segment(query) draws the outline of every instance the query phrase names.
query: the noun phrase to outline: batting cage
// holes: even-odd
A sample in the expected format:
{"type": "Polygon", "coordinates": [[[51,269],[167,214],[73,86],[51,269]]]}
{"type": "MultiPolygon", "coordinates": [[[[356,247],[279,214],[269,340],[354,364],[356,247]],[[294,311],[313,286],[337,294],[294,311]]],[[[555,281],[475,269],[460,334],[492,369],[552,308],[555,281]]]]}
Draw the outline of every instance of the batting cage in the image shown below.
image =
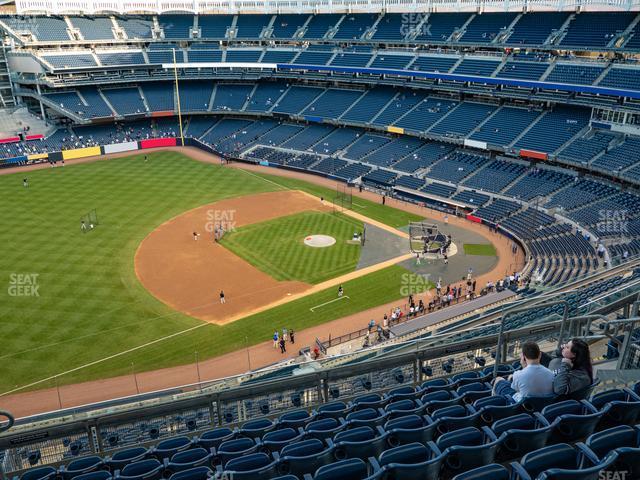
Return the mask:
{"type": "Polygon", "coordinates": [[[334,208],[334,212],[338,211],[340,212],[344,211],[348,209],[352,209],[353,204],[352,197],[352,187],[345,185],[337,185],[335,195],[333,202],[334,208]]]}
{"type": "Polygon", "coordinates": [[[99,224],[97,212],[94,208],[86,214],[80,217],[80,227],[82,233],[87,233],[95,229],[99,224]]]}
{"type": "Polygon", "coordinates": [[[451,242],[451,237],[440,230],[438,225],[425,222],[410,222],[409,227],[410,252],[415,253],[440,253],[440,251],[446,252],[451,242]]]}

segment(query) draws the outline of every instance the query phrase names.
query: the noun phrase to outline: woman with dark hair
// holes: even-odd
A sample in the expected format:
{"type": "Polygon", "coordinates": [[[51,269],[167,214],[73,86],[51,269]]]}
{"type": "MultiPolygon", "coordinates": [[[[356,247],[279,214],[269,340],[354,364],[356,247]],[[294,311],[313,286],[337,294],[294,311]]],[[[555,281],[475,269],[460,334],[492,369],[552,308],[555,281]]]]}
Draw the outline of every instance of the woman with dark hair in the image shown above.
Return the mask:
{"type": "Polygon", "coordinates": [[[549,368],[556,375],[553,382],[553,389],[555,394],[570,396],[576,392],[583,390],[593,383],[593,371],[589,348],[588,344],[583,340],[575,338],[562,346],[557,353],[557,358],[550,361],[549,368]]]}

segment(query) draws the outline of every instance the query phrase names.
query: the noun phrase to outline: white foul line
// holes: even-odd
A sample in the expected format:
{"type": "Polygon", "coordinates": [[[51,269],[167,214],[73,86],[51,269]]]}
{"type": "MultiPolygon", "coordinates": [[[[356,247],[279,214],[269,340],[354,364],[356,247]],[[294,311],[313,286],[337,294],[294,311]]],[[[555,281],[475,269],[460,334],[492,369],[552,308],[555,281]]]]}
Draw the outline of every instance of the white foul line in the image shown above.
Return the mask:
{"type": "Polygon", "coordinates": [[[315,306],[309,309],[312,313],[314,310],[314,309],[319,308],[326,305],[339,300],[346,298],[348,299],[350,297],[346,296],[341,296],[343,297],[338,297],[332,300],[326,302],[315,306]]]}
{"type": "Polygon", "coordinates": [[[173,337],[178,336],[210,324],[208,323],[203,323],[175,333],[146,343],[112,355],[80,366],[52,376],[12,389],[12,390],[0,393],[0,397],[16,392],[65,375],[103,362],[126,354],[173,337]]]}

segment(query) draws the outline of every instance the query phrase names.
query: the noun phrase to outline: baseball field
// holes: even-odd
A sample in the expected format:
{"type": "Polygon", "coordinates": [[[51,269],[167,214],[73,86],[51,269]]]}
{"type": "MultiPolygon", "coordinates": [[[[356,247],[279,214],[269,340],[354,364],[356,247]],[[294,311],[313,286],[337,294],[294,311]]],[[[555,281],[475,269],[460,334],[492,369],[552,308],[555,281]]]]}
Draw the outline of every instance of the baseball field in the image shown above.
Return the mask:
{"type": "MultiPolygon", "coordinates": [[[[201,359],[214,357],[268,340],[275,329],[289,328],[298,331],[400,298],[399,281],[408,270],[392,265],[344,282],[347,300],[331,302],[336,296],[335,288],[322,288],[322,282],[355,271],[361,246],[347,242],[363,225],[362,220],[328,210],[318,198],[332,199],[334,190],[295,179],[276,177],[195,161],[177,152],[166,151],[150,154],[146,162],[143,155],[0,176],[0,193],[5,202],[0,220],[0,282],[0,326],[4,343],[0,356],[0,394],[103,378],[190,363],[196,351],[201,359]],[[204,321],[186,308],[178,308],[146,284],[137,267],[164,268],[168,276],[164,287],[168,293],[201,291],[203,304],[216,305],[218,291],[227,287],[221,279],[208,284],[206,272],[223,272],[224,255],[236,256],[258,275],[266,275],[277,285],[305,285],[298,290],[282,289],[282,295],[296,293],[295,299],[247,315],[238,310],[234,323],[204,321]],[[241,214],[238,226],[214,246],[202,216],[193,227],[179,229],[180,222],[192,222],[197,214],[226,205],[241,214]],[[281,206],[283,211],[273,218],[252,218],[252,211],[270,210],[260,200],[272,198],[275,211],[282,202],[277,195],[304,196],[297,211],[281,206]],[[314,250],[302,244],[303,236],[322,232],[337,238],[334,247],[314,250]],[[176,241],[160,249],[149,243],[149,256],[141,259],[145,243],[162,234],[175,235],[176,241]],[[200,278],[196,268],[201,250],[205,248],[210,262],[200,278]],[[80,219],[95,209],[97,222],[82,232],[80,219]],[[180,265],[193,265],[174,276],[168,263],[178,257],[180,265]],[[195,241],[192,235],[197,228],[202,237],[195,241]]],[[[419,216],[358,198],[352,210],[378,223],[396,228],[418,220],[419,216]]],[[[244,270],[247,289],[240,300],[233,299],[238,287],[231,287],[226,307],[240,303],[249,305],[262,294],[249,287],[252,270],[244,270]]]]}

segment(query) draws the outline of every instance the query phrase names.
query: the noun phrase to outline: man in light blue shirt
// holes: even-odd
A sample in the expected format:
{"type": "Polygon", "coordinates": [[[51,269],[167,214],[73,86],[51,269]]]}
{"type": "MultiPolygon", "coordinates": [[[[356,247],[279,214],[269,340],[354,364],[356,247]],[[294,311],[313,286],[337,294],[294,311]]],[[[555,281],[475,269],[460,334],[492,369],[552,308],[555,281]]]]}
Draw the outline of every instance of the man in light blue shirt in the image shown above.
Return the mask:
{"type": "Polygon", "coordinates": [[[553,394],[553,385],[554,375],[552,371],[540,364],[541,352],[538,345],[534,342],[527,342],[522,345],[520,362],[522,366],[521,370],[515,372],[510,378],[510,382],[500,377],[495,380],[493,393],[496,395],[506,395],[511,396],[517,402],[527,397],[553,394]]]}

